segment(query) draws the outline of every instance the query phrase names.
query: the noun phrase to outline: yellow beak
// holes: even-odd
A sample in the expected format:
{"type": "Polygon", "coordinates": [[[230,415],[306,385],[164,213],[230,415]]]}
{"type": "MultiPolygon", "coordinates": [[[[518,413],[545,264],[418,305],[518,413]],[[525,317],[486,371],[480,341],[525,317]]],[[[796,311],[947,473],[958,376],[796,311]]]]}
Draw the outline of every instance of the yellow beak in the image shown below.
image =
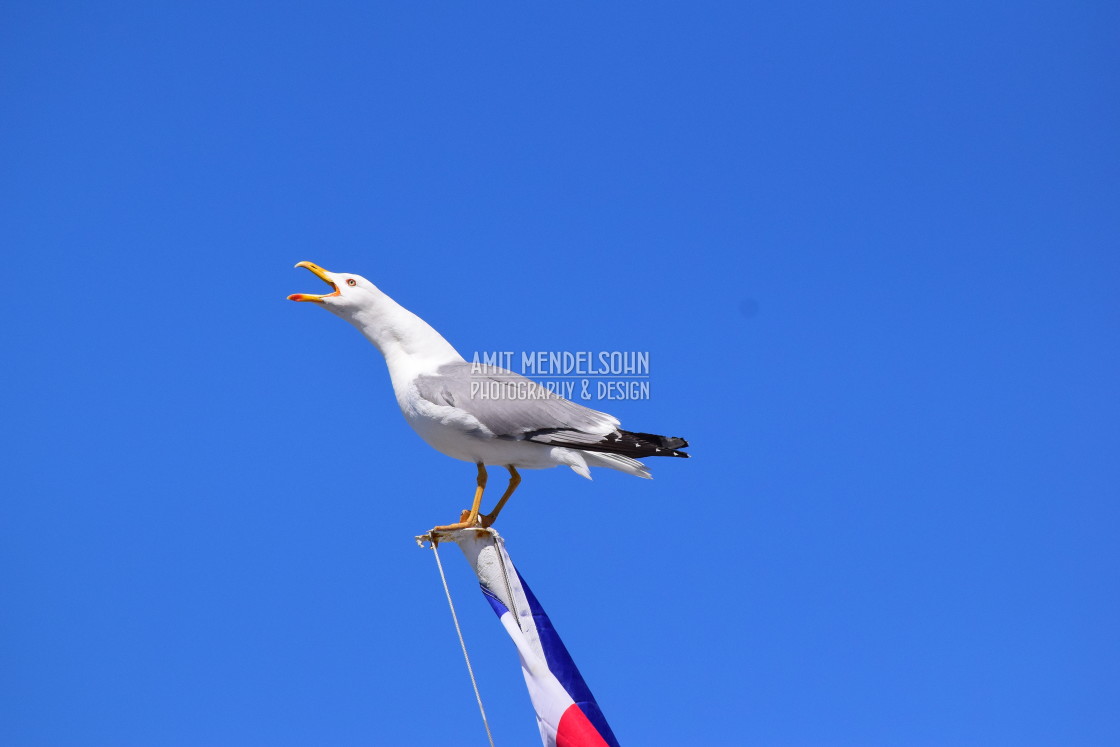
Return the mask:
{"type": "Polygon", "coordinates": [[[340,292],[337,285],[329,276],[326,270],[311,262],[307,261],[301,261],[294,266],[306,268],[333,288],[333,292],[328,294],[322,295],[305,294],[299,293],[287,296],[288,300],[300,302],[311,302],[324,303],[323,299],[332,296],[339,296],[340,292]]]}

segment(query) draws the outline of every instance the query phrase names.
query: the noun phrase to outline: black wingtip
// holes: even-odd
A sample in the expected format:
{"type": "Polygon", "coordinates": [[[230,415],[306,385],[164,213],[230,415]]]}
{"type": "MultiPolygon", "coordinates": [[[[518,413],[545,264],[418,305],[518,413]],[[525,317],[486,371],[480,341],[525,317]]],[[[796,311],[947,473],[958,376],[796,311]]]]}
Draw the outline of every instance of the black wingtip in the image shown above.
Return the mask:
{"type": "Polygon", "coordinates": [[[613,442],[624,449],[627,455],[637,458],[652,456],[677,457],[687,458],[691,455],[679,450],[689,446],[688,440],[678,437],[668,437],[655,434],[619,430],[617,436],[608,436],[607,440],[613,442]]]}
{"type": "Polygon", "coordinates": [[[675,457],[690,458],[689,454],[679,450],[690,446],[685,439],[678,437],[668,437],[652,434],[618,430],[605,435],[601,440],[593,442],[565,438],[565,429],[551,429],[547,431],[539,431],[529,437],[532,441],[582,450],[618,454],[632,458],[659,457],[675,457]]]}
{"type": "Polygon", "coordinates": [[[676,451],[690,446],[688,441],[680,437],[670,437],[647,433],[620,431],[621,436],[629,437],[653,446],[656,450],[653,455],[660,456],[681,456],[686,457],[689,455],[676,451]]]}

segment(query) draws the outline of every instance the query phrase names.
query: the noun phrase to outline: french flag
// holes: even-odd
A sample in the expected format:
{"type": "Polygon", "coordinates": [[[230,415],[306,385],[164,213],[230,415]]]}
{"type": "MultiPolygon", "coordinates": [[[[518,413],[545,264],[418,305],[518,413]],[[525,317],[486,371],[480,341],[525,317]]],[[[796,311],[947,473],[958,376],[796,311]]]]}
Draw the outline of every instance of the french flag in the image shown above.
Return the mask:
{"type": "Polygon", "coordinates": [[[618,747],[618,742],[574,662],[541,605],[511,561],[500,536],[493,529],[481,530],[461,530],[453,538],[466,555],[478,575],[482,591],[516,646],[545,747],[618,747]]]}

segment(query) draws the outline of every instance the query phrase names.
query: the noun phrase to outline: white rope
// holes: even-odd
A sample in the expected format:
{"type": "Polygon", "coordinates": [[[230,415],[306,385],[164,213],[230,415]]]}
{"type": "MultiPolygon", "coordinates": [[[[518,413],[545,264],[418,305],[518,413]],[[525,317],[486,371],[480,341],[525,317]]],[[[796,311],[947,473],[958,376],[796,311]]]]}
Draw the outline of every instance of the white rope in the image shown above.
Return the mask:
{"type": "Polygon", "coordinates": [[[437,548],[437,543],[433,537],[431,543],[433,552],[447,598],[468,671],[486,732],[490,747],[494,747],[494,743],[478,687],[457,616],[437,548]]]}
{"type": "Polygon", "coordinates": [[[520,615],[516,606],[516,600],[514,596],[506,567],[504,547],[494,531],[494,545],[499,561],[500,568],[510,604],[514,619],[522,633],[526,632],[522,624],[520,615]]]}

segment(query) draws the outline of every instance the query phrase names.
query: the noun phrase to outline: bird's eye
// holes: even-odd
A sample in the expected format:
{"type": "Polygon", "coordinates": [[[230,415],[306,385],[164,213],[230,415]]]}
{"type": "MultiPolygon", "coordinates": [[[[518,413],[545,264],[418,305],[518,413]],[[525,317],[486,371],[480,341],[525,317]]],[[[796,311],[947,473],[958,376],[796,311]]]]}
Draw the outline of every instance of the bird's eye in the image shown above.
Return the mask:
{"type": "Polygon", "coordinates": [[[347,284],[350,286],[356,286],[357,284],[356,280],[351,278],[347,280],[347,284]]]}

